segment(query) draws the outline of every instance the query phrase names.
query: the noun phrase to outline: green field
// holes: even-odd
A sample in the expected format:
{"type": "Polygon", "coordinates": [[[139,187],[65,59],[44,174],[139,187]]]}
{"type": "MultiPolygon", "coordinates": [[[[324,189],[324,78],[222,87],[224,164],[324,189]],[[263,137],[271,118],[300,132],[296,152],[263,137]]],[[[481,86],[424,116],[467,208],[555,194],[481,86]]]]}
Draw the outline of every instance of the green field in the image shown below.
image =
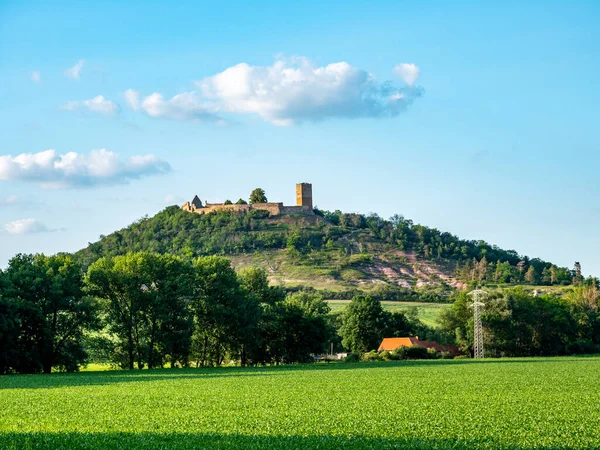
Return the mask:
{"type": "Polygon", "coordinates": [[[449,360],[346,364],[342,363],[262,368],[176,369],[135,372],[116,371],[24,376],[5,376],[0,378],[0,449],[40,448],[153,448],[261,448],[278,449],[401,448],[424,449],[461,448],[600,448],[600,357],[573,357],[474,361],[470,360],[449,360]]]}
{"type": "MultiPolygon", "coordinates": [[[[437,319],[440,313],[443,309],[447,308],[451,305],[447,303],[434,303],[412,302],[382,301],[381,304],[384,309],[390,311],[404,311],[412,309],[417,309],[419,319],[425,324],[433,327],[437,326],[437,319]]],[[[333,312],[341,310],[347,306],[350,302],[350,300],[326,300],[333,312]]]]}

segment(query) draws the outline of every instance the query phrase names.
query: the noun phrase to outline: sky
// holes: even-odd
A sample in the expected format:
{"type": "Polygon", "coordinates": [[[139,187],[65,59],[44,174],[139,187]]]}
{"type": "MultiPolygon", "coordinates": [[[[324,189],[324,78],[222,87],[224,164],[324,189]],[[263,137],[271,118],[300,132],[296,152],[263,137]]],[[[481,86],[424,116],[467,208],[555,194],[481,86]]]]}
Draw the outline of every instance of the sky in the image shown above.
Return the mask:
{"type": "Polygon", "coordinates": [[[579,260],[585,275],[600,276],[599,144],[600,2],[485,2],[403,1],[203,2],[198,1],[46,2],[0,0],[0,268],[16,253],[74,251],[167,206],[190,200],[196,194],[211,202],[247,198],[254,187],[263,187],[269,200],[294,204],[296,182],[312,182],[314,202],[320,209],[402,216],[466,239],[478,239],[571,268],[579,260]]]}

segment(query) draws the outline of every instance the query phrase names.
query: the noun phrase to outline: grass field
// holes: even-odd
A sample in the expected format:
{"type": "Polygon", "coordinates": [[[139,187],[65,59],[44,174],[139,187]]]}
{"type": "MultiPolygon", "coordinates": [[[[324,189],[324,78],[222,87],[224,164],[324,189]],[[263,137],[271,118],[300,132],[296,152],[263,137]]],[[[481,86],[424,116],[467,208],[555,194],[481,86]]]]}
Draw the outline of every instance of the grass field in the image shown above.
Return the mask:
{"type": "Polygon", "coordinates": [[[64,374],[0,377],[0,449],[42,448],[117,448],[121,449],[190,448],[346,449],[373,448],[391,449],[502,448],[537,449],[548,448],[600,448],[600,357],[472,361],[454,360],[289,366],[265,368],[182,369],[135,372],[110,371],[64,374]]]}
{"type": "MultiPolygon", "coordinates": [[[[427,325],[435,327],[437,324],[437,319],[440,313],[443,309],[447,308],[451,305],[447,303],[434,303],[412,302],[382,301],[381,303],[384,309],[391,311],[397,311],[413,309],[417,309],[420,320],[427,325]]],[[[338,311],[346,307],[351,300],[326,300],[333,312],[334,311],[338,311]]]]}

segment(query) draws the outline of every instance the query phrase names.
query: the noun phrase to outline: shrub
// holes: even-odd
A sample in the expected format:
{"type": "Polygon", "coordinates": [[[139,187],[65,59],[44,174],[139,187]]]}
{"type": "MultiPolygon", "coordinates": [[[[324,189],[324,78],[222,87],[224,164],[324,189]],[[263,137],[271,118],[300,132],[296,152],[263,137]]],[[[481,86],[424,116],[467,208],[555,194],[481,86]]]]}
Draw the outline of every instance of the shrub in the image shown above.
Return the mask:
{"type": "Polygon", "coordinates": [[[348,355],[344,358],[344,362],[353,363],[361,361],[359,360],[361,359],[359,354],[357,353],[348,353],[348,355]]]}
{"type": "Polygon", "coordinates": [[[255,210],[251,210],[248,215],[252,218],[259,219],[269,218],[270,214],[268,210],[263,210],[257,209],[255,210]]]}
{"type": "Polygon", "coordinates": [[[377,352],[377,351],[373,350],[369,352],[364,354],[362,359],[365,361],[382,361],[383,359],[381,355],[377,352]]]}
{"type": "Polygon", "coordinates": [[[437,357],[437,352],[430,353],[429,349],[421,347],[415,346],[409,347],[400,347],[392,352],[394,356],[390,359],[406,360],[425,359],[431,359],[437,357]]]}
{"type": "Polygon", "coordinates": [[[350,264],[353,265],[367,265],[372,263],[373,261],[373,257],[371,254],[365,253],[357,253],[359,254],[354,254],[350,256],[350,264]]]}
{"type": "Polygon", "coordinates": [[[365,274],[357,270],[353,269],[346,269],[341,272],[341,276],[342,280],[347,281],[352,281],[364,279],[366,276],[365,274]]]}

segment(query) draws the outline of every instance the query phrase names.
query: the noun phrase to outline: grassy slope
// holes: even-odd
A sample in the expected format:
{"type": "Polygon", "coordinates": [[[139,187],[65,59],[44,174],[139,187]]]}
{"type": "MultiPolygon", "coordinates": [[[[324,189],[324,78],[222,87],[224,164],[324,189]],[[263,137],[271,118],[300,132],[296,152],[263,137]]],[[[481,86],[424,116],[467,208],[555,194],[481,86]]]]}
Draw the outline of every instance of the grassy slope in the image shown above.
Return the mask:
{"type": "MultiPolygon", "coordinates": [[[[451,306],[447,303],[433,303],[411,302],[381,301],[383,308],[389,311],[405,311],[413,309],[417,310],[419,319],[427,325],[433,327],[437,326],[437,319],[441,311],[451,306]]],[[[350,301],[348,300],[328,300],[327,302],[332,310],[332,312],[340,311],[344,309],[350,301]]]]}
{"type": "Polygon", "coordinates": [[[0,377],[0,449],[39,448],[141,448],[245,448],[291,449],[316,448],[402,448],[425,449],[458,448],[600,448],[600,358],[548,358],[475,361],[471,360],[340,364],[254,368],[163,370],[136,372],[110,372],[0,377]]]}
{"type": "MultiPolygon", "coordinates": [[[[234,267],[259,266],[268,271],[271,282],[288,287],[309,286],[319,290],[342,291],[357,289],[367,293],[377,292],[386,287],[404,288],[432,293],[436,299],[447,297],[453,289],[467,287],[455,278],[456,261],[442,258],[426,258],[409,251],[398,250],[397,246],[382,241],[366,229],[335,227],[319,216],[288,215],[264,219],[251,219],[250,228],[240,228],[237,219],[215,218],[219,223],[209,225],[198,216],[181,211],[175,206],[173,210],[166,210],[151,218],[142,220],[101,239],[76,253],[77,258],[86,266],[102,255],[113,255],[135,250],[166,251],[181,255],[224,254],[231,259],[234,267]],[[331,230],[338,230],[331,234],[332,248],[324,246],[301,257],[290,256],[286,250],[278,247],[285,246],[287,237],[296,230],[311,235],[322,243],[326,241],[331,230]],[[273,241],[279,244],[244,247],[240,242],[250,240],[259,235],[262,243],[273,241]],[[216,242],[210,241],[215,236],[216,242]]],[[[561,291],[561,287],[531,287],[543,291],[561,291]]]]}

